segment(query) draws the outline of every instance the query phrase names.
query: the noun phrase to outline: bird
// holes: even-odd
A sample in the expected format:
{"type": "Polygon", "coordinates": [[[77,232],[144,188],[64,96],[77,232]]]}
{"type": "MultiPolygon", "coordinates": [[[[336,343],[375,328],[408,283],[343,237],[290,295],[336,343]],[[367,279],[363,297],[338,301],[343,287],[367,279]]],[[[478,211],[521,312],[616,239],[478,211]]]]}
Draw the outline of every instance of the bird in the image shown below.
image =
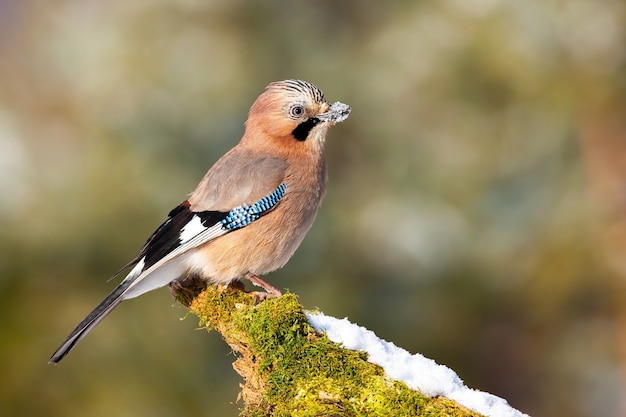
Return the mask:
{"type": "Polygon", "coordinates": [[[209,284],[224,285],[246,279],[266,290],[270,296],[278,296],[281,292],[259,277],[284,266],[295,252],[313,223],[326,191],[327,175],[324,146],[329,127],[348,119],[351,108],[340,102],[329,103],[321,90],[311,83],[301,80],[290,79],[270,83],[254,102],[249,111],[243,135],[238,144],[216,161],[187,199],[170,211],[168,217],[147,240],[137,255],[112,277],[117,276],[127,269],[132,268],[118,286],[90,313],[74,329],[48,360],[52,365],[60,362],[80,340],[123,301],[167,285],[187,273],[199,276],[209,284]]]}

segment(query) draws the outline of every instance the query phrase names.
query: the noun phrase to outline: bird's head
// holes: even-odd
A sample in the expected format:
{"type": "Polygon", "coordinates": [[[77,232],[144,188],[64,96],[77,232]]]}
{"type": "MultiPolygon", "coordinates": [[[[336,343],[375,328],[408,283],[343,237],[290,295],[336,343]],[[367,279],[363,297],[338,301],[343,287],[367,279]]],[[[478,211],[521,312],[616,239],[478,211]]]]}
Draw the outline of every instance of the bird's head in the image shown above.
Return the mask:
{"type": "Polygon", "coordinates": [[[269,84],[266,89],[257,99],[251,107],[246,127],[245,139],[252,141],[262,140],[268,145],[297,147],[319,151],[325,140],[326,133],[329,127],[346,119],[349,115],[351,109],[348,105],[338,102],[329,104],[321,90],[309,82],[298,80],[286,80],[269,84]]]}

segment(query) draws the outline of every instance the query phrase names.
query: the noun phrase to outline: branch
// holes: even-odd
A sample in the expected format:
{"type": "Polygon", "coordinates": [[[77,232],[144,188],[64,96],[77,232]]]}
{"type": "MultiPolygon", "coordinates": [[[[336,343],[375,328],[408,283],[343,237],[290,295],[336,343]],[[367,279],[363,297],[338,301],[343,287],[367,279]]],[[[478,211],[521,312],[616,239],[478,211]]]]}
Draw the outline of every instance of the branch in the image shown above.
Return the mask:
{"type": "MultiPolygon", "coordinates": [[[[240,416],[413,416],[477,416],[481,415],[443,396],[427,396],[401,382],[390,378],[382,367],[368,361],[368,354],[342,347],[312,327],[295,295],[287,293],[281,297],[258,302],[258,293],[249,293],[233,287],[208,287],[198,294],[198,286],[191,288],[187,282],[184,289],[180,284],[173,288],[176,298],[199,317],[201,325],[219,332],[227,343],[239,355],[232,367],[245,379],[239,398],[245,403],[240,416]]],[[[338,320],[321,315],[309,314],[309,318],[319,327],[330,326],[328,320],[338,320]]],[[[496,399],[505,404],[511,412],[490,415],[523,416],[497,397],[486,394],[490,400],[496,399]]],[[[455,373],[442,366],[459,380],[455,373]]],[[[433,361],[424,358],[432,367],[433,361]]]]}

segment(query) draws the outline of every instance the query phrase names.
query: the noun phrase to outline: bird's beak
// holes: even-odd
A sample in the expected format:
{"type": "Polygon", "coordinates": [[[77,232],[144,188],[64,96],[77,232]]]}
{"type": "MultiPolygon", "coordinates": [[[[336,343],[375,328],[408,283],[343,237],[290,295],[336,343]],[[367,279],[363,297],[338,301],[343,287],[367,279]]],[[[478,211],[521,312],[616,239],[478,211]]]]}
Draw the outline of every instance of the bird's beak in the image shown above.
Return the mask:
{"type": "Polygon", "coordinates": [[[327,122],[334,124],[342,122],[347,119],[349,115],[351,110],[350,106],[340,102],[336,102],[331,104],[327,111],[316,116],[320,121],[327,122]]]}

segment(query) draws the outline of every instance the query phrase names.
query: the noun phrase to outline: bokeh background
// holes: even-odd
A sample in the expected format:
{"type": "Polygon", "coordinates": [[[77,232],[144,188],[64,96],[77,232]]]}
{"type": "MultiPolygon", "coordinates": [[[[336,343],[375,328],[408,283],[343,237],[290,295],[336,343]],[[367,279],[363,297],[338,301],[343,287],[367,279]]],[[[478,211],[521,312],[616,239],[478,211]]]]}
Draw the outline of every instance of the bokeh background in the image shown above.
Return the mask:
{"type": "Polygon", "coordinates": [[[619,0],[567,0],[315,1],[120,0],[0,1],[0,414],[7,416],[235,416],[239,378],[230,367],[234,357],[216,333],[208,334],[162,289],[123,304],[58,366],[47,366],[48,357],[75,324],[115,286],[106,279],[133,256],[170,209],[185,198],[213,162],[239,140],[249,105],[269,81],[297,77],[317,84],[331,101],[339,100],[353,106],[350,119],[332,130],[327,145],[330,173],[329,193],[312,231],[290,263],[267,279],[298,294],[305,306],[354,321],[412,352],[419,352],[456,370],[468,385],[506,398],[512,405],[534,416],[626,416],[626,4],[619,0]]]}

